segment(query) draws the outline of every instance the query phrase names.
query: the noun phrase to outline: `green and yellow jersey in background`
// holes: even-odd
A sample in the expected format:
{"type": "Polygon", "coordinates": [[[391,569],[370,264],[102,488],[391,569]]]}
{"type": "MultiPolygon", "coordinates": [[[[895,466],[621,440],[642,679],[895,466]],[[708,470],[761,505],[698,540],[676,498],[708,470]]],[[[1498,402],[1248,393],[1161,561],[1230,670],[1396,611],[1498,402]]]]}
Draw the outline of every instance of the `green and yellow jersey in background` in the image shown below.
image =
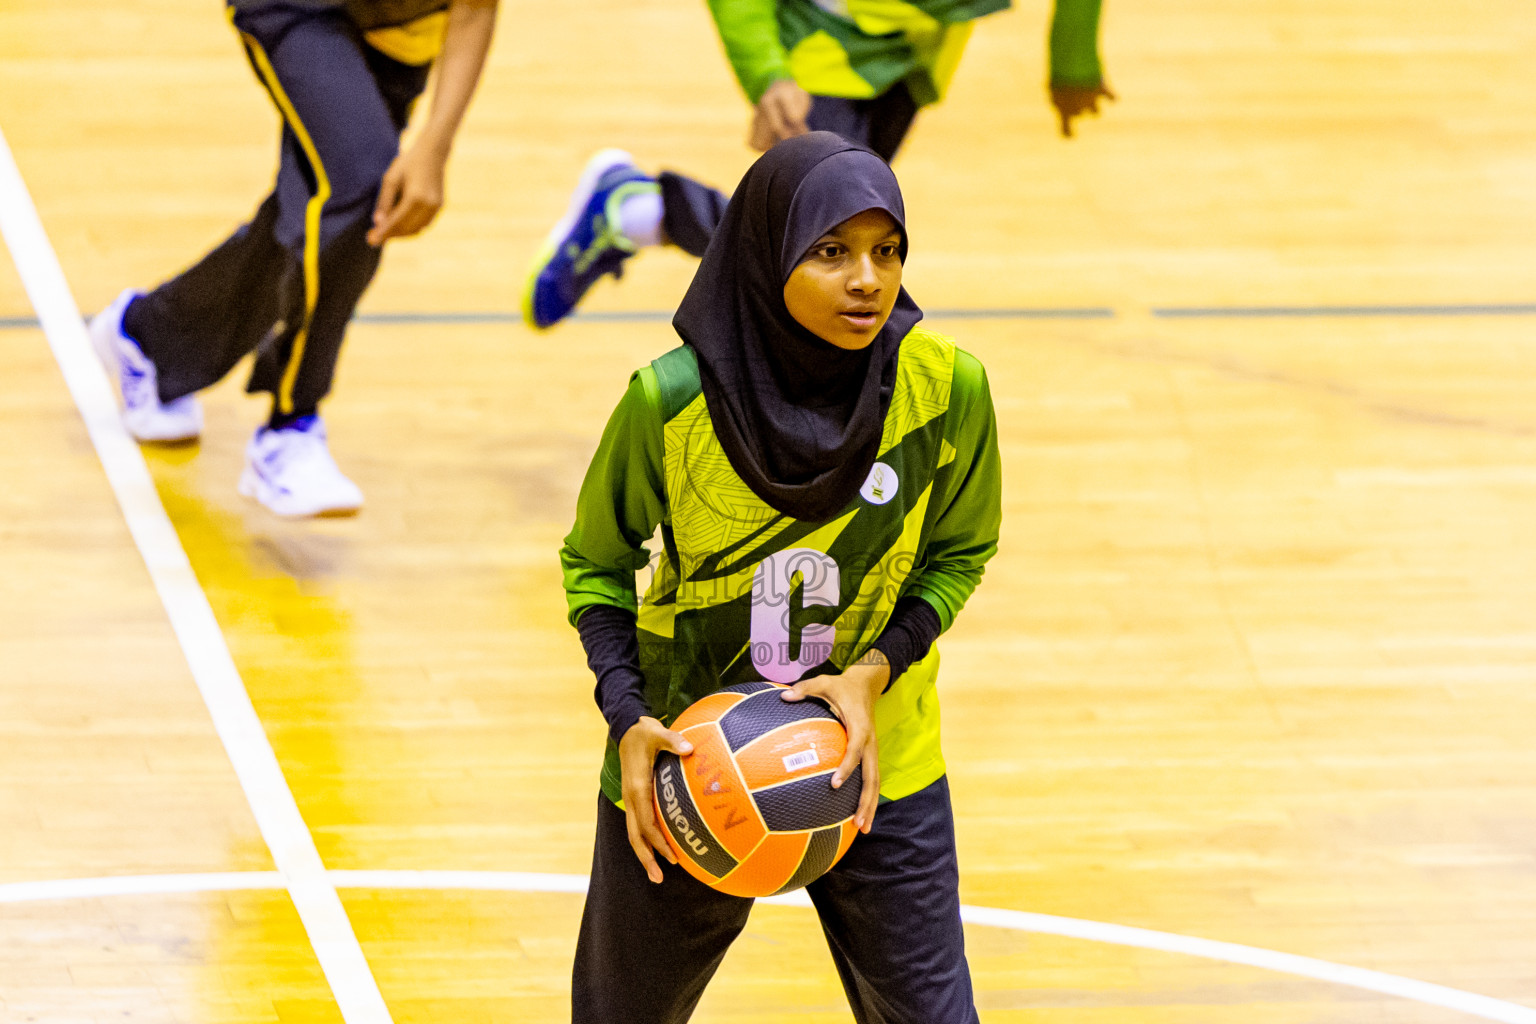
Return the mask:
{"type": "MultiPolygon", "coordinates": [[[[395,60],[412,65],[427,65],[440,54],[446,29],[449,0],[283,0],[288,6],[311,9],[317,11],[340,10],[359,27],[369,45],[395,60]]],[[[270,4],[274,0],[226,0],[229,7],[236,10],[253,9],[270,4]]]]}
{"type": "MultiPolygon", "coordinates": [[[[811,94],[853,99],[874,98],[903,81],[919,106],[941,99],[957,65],[974,20],[1010,6],[1011,0],[707,0],[733,70],[748,98],[755,103],[775,80],[792,79],[811,94]]],[[[1098,30],[1101,0],[1056,0],[1050,36],[1050,84],[1061,86],[1098,86],[1104,75],[1098,52],[1098,30]]]]}
{"type": "MultiPolygon", "coordinates": [[[[994,414],[984,368],[946,338],[919,325],[904,338],[876,462],[860,492],[836,518],[822,524],[792,519],[767,506],[734,472],[715,433],[700,385],[694,350],[681,346],[637,372],[606,428],[581,490],[576,523],[560,553],[571,623],[595,603],[637,609],[635,574],[650,563],[646,543],[660,526],[661,549],[636,620],[647,704],[657,718],[667,723],[697,699],[725,685],[750,680],[790,683],[812,675],[839,672],[862,657],[882,632],[899,597],[916,596],[930,603],[947,630],[978,583],[999,539],[1001,474],[994,414]]],[[[940,656],[936,645],[881,696],[876,705],[882,797],[895,800],[924,788],[944,774],[935,680],[940,656]]],[[[617,748],[610,738],[602,775],[602,791],[616,803],[622,796],[617,748]]]]}

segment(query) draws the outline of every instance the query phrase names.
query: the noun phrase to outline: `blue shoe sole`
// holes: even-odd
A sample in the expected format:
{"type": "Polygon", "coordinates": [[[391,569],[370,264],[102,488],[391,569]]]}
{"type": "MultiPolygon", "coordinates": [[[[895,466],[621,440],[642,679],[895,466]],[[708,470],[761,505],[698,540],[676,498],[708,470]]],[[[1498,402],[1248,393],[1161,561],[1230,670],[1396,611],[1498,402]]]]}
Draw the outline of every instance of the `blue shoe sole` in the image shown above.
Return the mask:
{"type": "Polygon", "coordinates": [[[603,176],[615,167],[634,164],[631,155],[622,150],[610,148],[596,153],[587,163],[576,188],[573,192],[566,212],[547,235],[528,273],[522,297],[522,313],[525,324],[537,330],[546,330],[560,321],[566,313],[547,322],[540,322],[535,305],[537,284],[560,250],[562,244],[575,228],[592,199],[603,176]]]}

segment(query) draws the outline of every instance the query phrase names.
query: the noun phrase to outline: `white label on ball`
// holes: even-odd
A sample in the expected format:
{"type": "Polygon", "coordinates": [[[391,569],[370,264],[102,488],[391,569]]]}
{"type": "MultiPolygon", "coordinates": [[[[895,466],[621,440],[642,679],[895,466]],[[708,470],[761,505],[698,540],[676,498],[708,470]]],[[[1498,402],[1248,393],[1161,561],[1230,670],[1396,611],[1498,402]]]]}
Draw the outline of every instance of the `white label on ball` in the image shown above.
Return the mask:
{"type": "Polygon", "coordinates": [[[890,466],[877,461],[872,467],[870,473],[860,491],[861,495],[872,504],[882,505],[890,501],[896,494],[899,484],[895,471],[890,466]]]}
{"type": "Polygon", "coordinates": [[[793,772],[819,764],[819,757],[815,748],[810,749],[786,756],[782,759],[786,772],[793,772]]]}

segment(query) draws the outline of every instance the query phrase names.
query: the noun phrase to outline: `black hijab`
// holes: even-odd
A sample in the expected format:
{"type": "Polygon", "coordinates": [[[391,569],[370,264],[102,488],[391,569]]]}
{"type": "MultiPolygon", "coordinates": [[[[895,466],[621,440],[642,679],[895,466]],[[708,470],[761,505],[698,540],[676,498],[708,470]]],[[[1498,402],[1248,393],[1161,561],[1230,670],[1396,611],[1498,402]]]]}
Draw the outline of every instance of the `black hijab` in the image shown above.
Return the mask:
{"type": "Polygon", "coordinates": [[[814,132],[781,142],[753,164],[734,193],[672,324],[697,355],[703,392],[716,434],[734,470],[763,501],[786,516],[820,522],[836,516],[859,490],[875,460],[893,388],[900,342],[923,314],[903,288],[891,314],[872,343],[858,352],[840,349],[802,327],[784,306],[783,287],[804,254],[824,233],[864,210],[882,209],[895,220],[901,232],[900,258],[907,254],[904,208],[897,180],[887,164],[869,150],[829,132],[814,132]]]}

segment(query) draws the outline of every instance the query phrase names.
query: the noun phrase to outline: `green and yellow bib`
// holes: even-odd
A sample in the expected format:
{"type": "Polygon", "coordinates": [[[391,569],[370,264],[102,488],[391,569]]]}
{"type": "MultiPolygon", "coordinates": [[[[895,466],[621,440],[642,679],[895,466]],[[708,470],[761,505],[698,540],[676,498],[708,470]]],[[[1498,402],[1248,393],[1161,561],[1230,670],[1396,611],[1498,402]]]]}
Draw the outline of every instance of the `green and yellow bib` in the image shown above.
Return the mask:
{"type": "Polygon", "coordinates": [[[962,54],[975,19],[1008,8],[1010,0],[779,0],[777,8],[781,42],[785,47],[790,73],[803,88],[815,94],[851,98],[872,98],[880,95],[903,79],[919,106],[938,101],[944,95],[962,54]]]}

